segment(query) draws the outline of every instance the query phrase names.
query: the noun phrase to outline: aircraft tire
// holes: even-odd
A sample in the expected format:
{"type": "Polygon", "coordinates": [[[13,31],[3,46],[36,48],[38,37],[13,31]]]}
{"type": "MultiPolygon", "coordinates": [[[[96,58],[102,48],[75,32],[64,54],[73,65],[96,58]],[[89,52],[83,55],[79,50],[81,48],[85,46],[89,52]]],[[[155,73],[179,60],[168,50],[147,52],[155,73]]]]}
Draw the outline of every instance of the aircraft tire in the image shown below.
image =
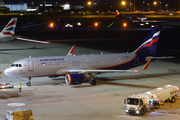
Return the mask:
{"type": "Polygon", "coordinates": [[[92,80],[92,84],[91,82],[92,85],[96,85],[96,80],[92,80]]]}
{"type": "Polygon", "coordinates": [[[29,82],[26,83],[27,86],[31,86],[31,83],[29,82]]]}
{"type": "Polygon", "coordinates": [[[174,96],[173,98],[172,96],[171,101],[171,103],[174,103],[176,101],[174,96]]]}
{"type": "Polygon", "coordinates": [[[89,80],[89,84],[94,85],[96,85],[96,80],[89,80]]]}

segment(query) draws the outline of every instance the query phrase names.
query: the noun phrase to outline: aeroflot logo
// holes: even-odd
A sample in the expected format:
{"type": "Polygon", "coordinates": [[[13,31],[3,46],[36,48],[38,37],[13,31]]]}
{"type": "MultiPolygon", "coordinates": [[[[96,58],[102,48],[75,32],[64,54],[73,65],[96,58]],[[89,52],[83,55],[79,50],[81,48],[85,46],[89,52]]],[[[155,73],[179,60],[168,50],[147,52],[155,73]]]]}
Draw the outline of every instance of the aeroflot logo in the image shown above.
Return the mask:
{"type": "Polygon", "coordinates": [[[170,92],[170,95],[172,95],[179,92],[179,90],[174,90],[176,91],[170,92]]]}
{"type": "Polygon", "coordinates": [[[64,58],[56,58],[52,59],[40,59],[41,62],[50,61],[64,61],[64,58]]]}

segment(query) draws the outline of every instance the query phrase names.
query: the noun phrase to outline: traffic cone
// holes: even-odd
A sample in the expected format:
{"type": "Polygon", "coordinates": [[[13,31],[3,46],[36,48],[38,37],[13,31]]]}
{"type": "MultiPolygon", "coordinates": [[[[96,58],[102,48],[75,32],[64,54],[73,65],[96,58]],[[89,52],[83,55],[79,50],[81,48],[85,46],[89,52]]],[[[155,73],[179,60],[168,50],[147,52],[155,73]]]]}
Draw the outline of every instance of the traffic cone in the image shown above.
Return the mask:
{"type": "Polygon", "coordinates": [[[172,105],[170,103],[170,108],[172,108],[172,105]]]}

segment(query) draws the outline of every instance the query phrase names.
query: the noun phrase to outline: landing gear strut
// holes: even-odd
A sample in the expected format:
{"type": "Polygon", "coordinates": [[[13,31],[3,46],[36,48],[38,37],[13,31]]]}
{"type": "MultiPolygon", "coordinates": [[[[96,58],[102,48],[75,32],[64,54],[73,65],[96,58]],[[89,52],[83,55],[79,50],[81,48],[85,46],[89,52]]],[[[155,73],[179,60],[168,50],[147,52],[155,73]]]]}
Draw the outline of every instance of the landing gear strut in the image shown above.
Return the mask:
{"type": "Polygon", "coordinates": [[[96,79],[95,81],[92,77],[89,81],[89,84],[94,85],[96,85],[96,79]]]}
{"type": "Polygon", "coordinates": [[[26,83],[27,86],[31,86],[31,77],[27,78],[30,80],[26,83]]]}

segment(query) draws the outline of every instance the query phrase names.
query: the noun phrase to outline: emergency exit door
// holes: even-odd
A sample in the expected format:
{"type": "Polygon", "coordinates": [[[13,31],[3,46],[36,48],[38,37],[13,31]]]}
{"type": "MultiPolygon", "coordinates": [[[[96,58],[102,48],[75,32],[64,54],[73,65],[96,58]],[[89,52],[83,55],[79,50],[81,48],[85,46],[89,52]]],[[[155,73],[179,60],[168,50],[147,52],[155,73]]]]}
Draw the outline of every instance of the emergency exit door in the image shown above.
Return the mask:
{"type": "Polygon", "coordinates": [[[34,61],[30,60],[28,62],[28,71],[34,71],[34,67],[33,62],[34,61]]]}

